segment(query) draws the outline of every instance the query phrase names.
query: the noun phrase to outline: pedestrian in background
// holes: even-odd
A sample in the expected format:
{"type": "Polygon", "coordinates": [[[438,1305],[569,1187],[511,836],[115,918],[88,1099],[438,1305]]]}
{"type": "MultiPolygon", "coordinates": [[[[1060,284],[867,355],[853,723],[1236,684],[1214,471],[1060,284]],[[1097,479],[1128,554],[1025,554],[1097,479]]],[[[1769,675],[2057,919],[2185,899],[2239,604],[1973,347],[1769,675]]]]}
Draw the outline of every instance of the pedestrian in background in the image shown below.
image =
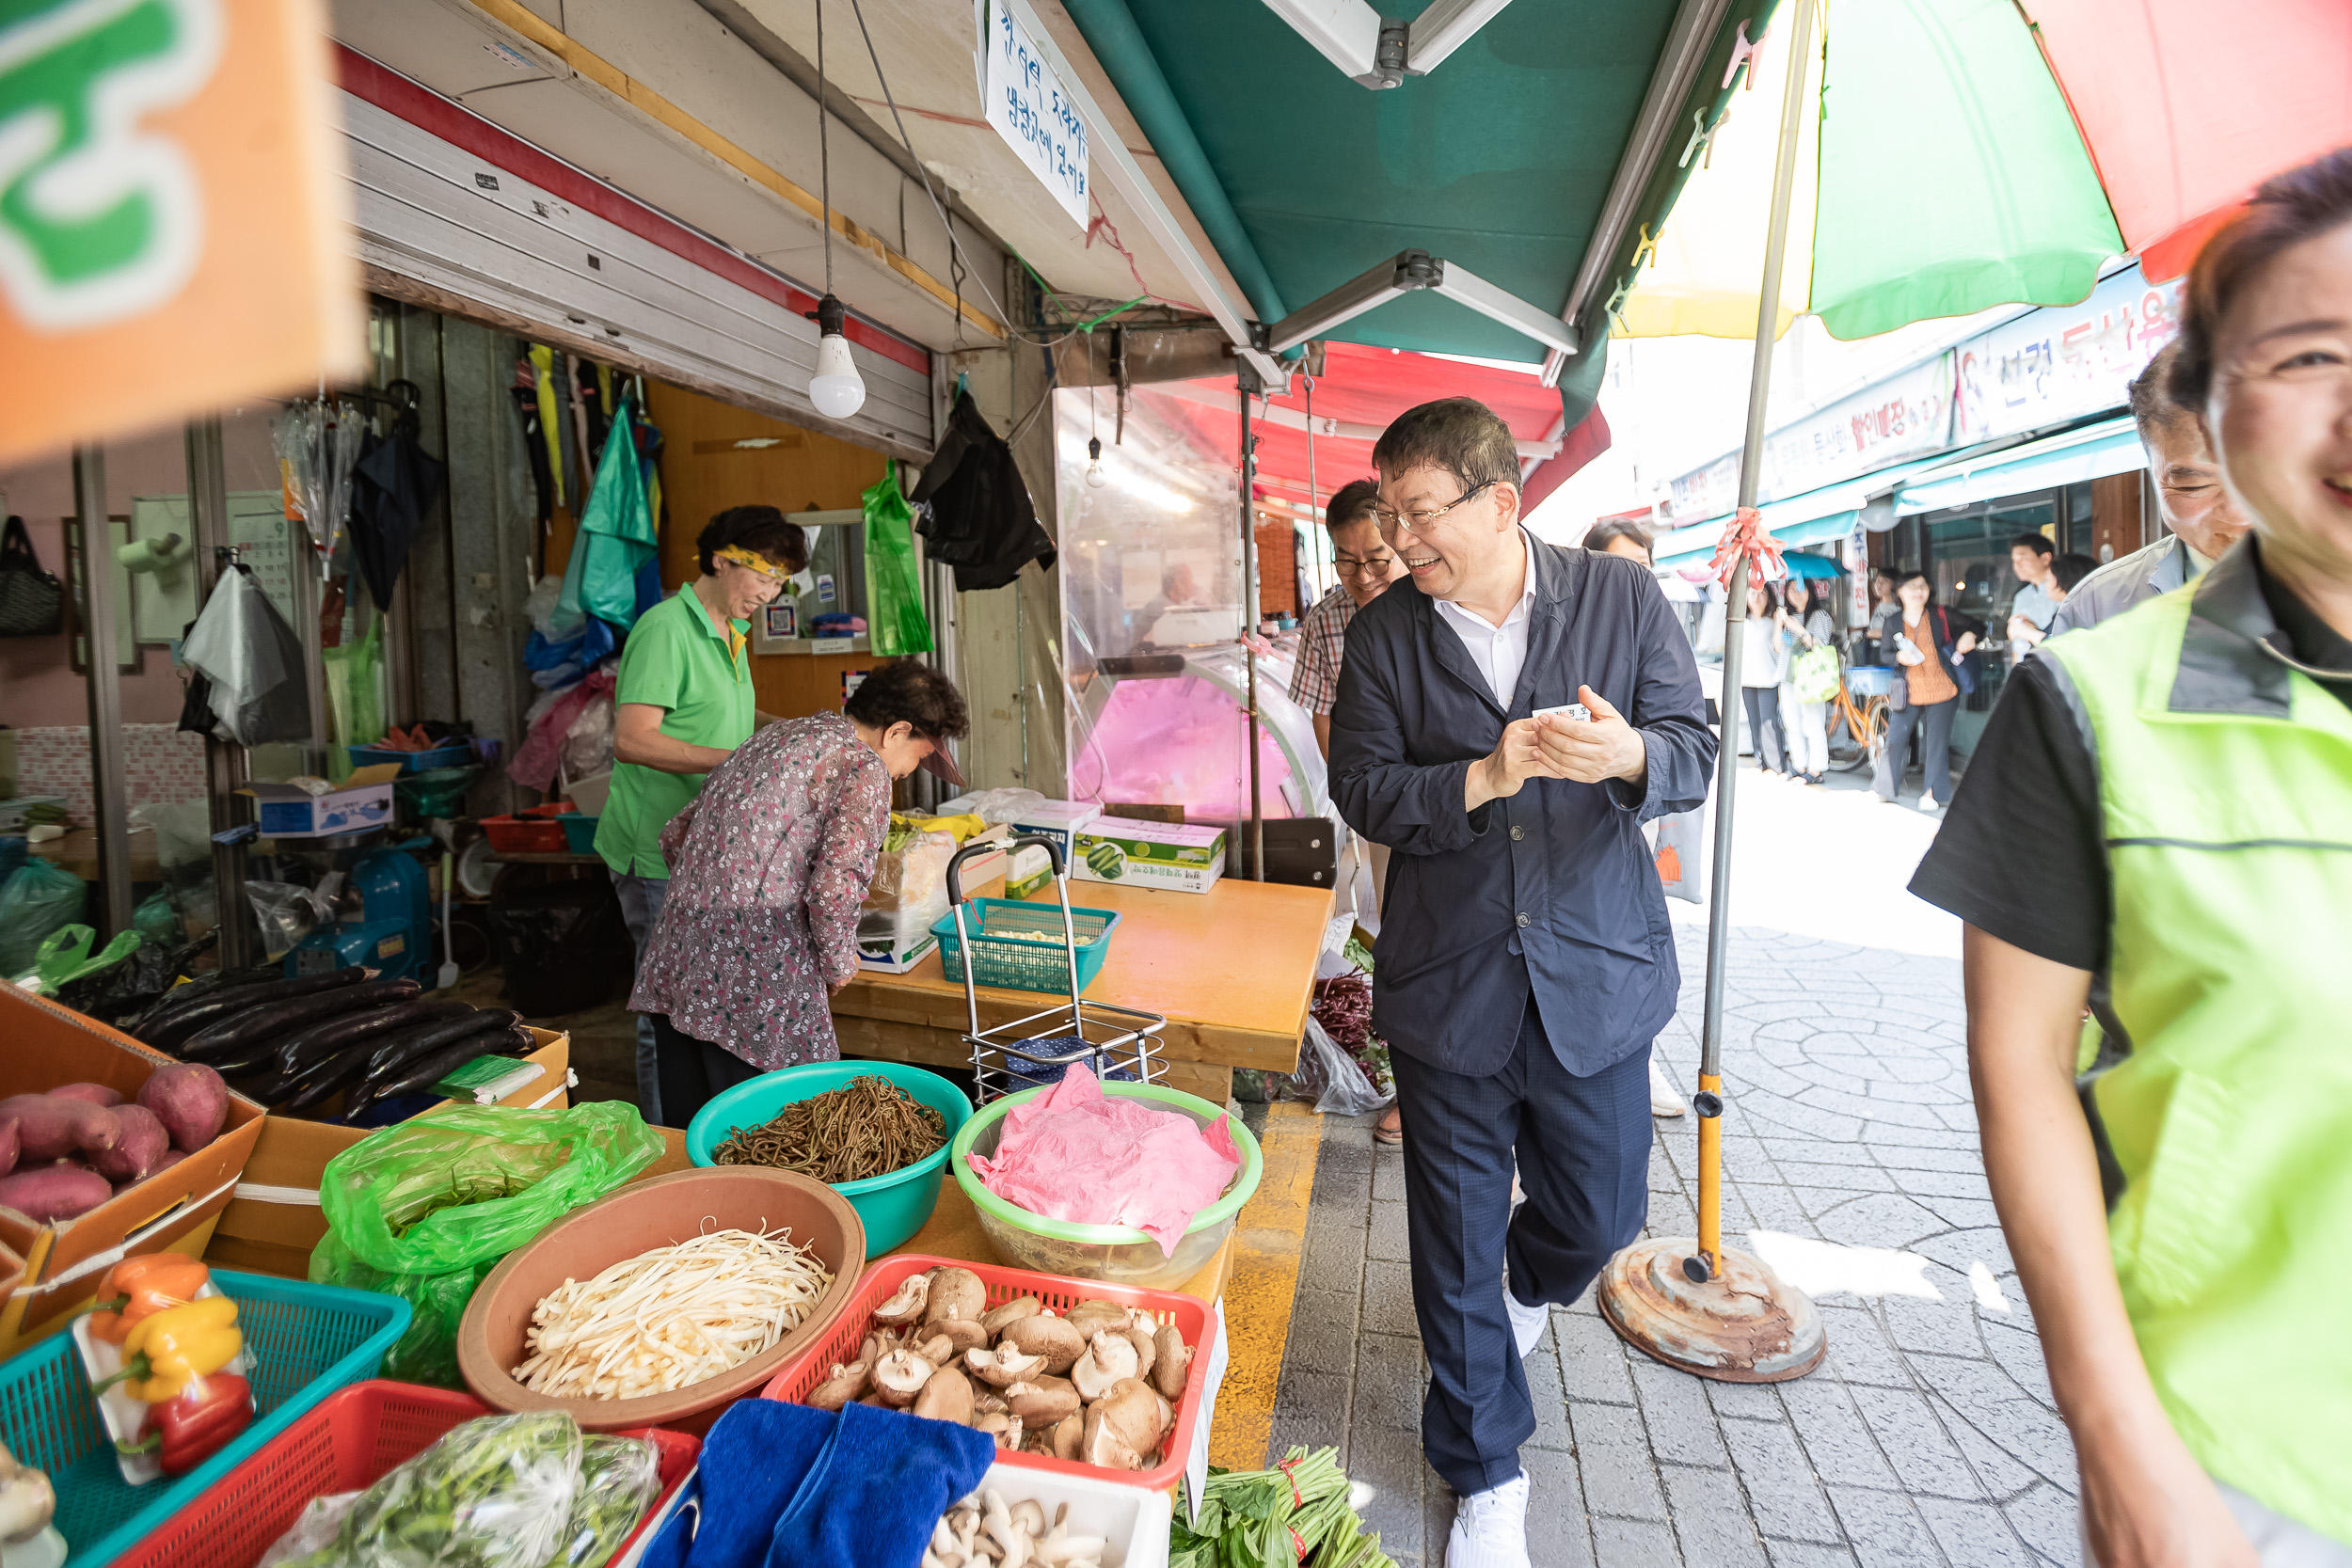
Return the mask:
{"type": "Polygon", "coordinates": [[[1742,624],[1740,699],[1757,768],[1765,776],[1777,776],[1788,769],[1781,724],[1779,689],[1786,670],[1787,650],[1779,622],[1783,608],[1778,592],[1772,583],[1752,580],[1747,587],[1747,618],[1742,624]]]}
{"type": "Polygon", "coordinates": [[[1817,602],[1809,579],[1792,576],[1783,587],[1783,604],[1775,617],[1784,662],[1778,706],[1788,750],[1788,771],[1792,777],[1815,785],[1823,784],[1828,763],[1827,698],[1808,699],[1799,688],[1817,678],[1824,651],[1833,675],[1836,672],[1835,624],[1825,606],[1817,602]]]}
{"type": "Polygon", "coordinates": [[[1912,892],[1963,918],[1970,1058],[1987,1178],[2037,1327],[2053,1397],[2074,1437],[2086,1560],[2106,1568],[2340,1568],[2352,1561],[2352,1361],[2340,1343],[2352,1275],[2352,1054],[2344,1050],[2343,963],[2352,949],[2352,150],[2271,180],[2209,241],[2190,270],[2171,389],[2210,435],[2220,479],[2253,530],[2191,584],[2049,642],[2010,679],[1912,892]],[[2078,1036],[2089,1006],[2107,1042],[2085,1072],[2078,1036]]]}
{"type": "Polygon", "coordinates": [[[1983,625],[1965,613],[1930,605],[1931,591],[1926,573],[1914,571],[1899,578],[1896,605],[1879,618],[1881,642],[1892,650],[1902,678],[1892,685],[1888,731],[1875,769],[1874,789],[1881,800],[1895,803],[1906,769],[1909,742],[1915,731],[1920,735],[1923,789],[1918,809],[1932,813],[1950,799],[1949,739],[1964,681],[1973,689],[1973,678],[1961,662],[1977,647],[1983,625]]]}
{"type": "Polygon", "coordinates": [[[2018,658],[2042,641],[2063,594],[2054,594],[2055,547],[2049,539],[2037,531],[2015,536],[2010,550],[2012,572],[2021,584],[2013,597],[2011,611],[2007,622],[2007,635],[2018,658]]]}

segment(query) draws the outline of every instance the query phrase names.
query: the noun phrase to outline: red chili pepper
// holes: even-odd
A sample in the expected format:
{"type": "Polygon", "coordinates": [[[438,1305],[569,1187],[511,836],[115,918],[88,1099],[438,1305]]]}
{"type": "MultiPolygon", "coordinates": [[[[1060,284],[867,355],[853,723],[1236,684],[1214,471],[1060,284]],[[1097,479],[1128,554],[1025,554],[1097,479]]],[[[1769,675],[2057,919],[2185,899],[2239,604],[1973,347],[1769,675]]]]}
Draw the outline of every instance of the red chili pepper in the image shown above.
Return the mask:
{"type": "Polygon", "coordinates": [[[167,1476],[180,1476],[198,1466],[243,1432],[251,1422],[255,1403],[246,1379],[230,1374],[215,1373],[196,1380],[172,1400],[151,1405],[137,1442],[117,1444],[123,1453],[158,1451],[163,1470],[167,1476]]]}

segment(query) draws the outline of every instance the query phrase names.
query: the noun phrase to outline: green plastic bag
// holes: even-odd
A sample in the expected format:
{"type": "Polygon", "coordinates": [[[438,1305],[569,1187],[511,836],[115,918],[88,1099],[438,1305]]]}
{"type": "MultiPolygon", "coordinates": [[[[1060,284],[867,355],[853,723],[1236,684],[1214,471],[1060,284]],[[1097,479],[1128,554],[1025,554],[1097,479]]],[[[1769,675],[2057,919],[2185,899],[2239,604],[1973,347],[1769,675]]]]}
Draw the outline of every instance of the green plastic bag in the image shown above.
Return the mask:
{"type": "Polygon", "coordinates": [[[96,956],[91,955],[97,933],[88,926],[69,923],[45,937],[38,950],[34,966],[41,994],[55,996],[64,985],[112,969],[138,949],[143,939],[139,930],[120,932],[96,956]]]}
{"type": "Polygon", "coordinates": [[[398,1295],[413,1305],[412,1325],[385,1358],[382,1377],[459,1388],[454,1338],[474,1288],[502,1258],[568,1212],[610,1194],[660,1156],[663,1142],[627,1102],[597,1102],[561,1111],[474,1106],[449,1106],[372,1134],[326,1164],[319,1196],[329,1230],[310,1255],[310,1280],[398,1295]]]}
{"type": "Polygon", "coordinates": [[[1821,702],[1834,699],[1842,684],[1842,673],[1837,650],[1824,642],[1797,654],[1789,667],[1790,682],[1800,701],[1821,702]]]}
{"type": "Polygon", "coordinates": [[[35,856],[17,868],[0,886],[0,981],[14,980],[35,970],[43,942],[61,927],[82,919],[88,889],[79,877],[45,859],[35,856]]]}
{"type": "Polygon", "coordinates": [[[593,614],[626,632],[633,627],[637,615],[637,575],[641,566],[658,552],[658,539],[641,458],[632,436],[631,399],[625,396],[607,441],[574,541],[559,601],[561,609],[593,614]]]}
{"type": "Polygon", "coordinates": [[[387,725],[384,693],[383,617],[376,615],[359,639],[321,652],[334,734],[327,759],[329,782],[339,784],[354,770],[346,747],[368,744],[385,737],[387,725]]]}
{"type": "Polygon", "coordinates": [[[886,463],[882,479],[863,493],[867,617],[871,652],[884,657],[929,653],[933,647],[931,632],[924,608],[911,530],[912,512],[898,487],[895,464],[886,463]]]}

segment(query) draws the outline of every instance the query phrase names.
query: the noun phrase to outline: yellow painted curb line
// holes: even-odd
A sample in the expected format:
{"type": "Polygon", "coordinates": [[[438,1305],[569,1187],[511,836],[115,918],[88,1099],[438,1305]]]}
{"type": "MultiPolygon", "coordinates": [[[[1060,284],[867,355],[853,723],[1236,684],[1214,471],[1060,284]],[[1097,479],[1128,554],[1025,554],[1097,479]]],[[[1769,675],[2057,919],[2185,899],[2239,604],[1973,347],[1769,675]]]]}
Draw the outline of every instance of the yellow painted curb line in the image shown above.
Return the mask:
{"type": "Polygon", "coordinates": [[[1321,1117],[1302,1101],[1271,1102],[1260,1140],[1262,1173],[1259,1188],[1238,1217],[1233,1262],[1224,1296],[1230,1358],[1216,1408],[1209,1451],[1210,1463],[1226,1468],[1257,1469],[1264,1465],[1299,1271],[1321,1136],[1321,1117]]]}

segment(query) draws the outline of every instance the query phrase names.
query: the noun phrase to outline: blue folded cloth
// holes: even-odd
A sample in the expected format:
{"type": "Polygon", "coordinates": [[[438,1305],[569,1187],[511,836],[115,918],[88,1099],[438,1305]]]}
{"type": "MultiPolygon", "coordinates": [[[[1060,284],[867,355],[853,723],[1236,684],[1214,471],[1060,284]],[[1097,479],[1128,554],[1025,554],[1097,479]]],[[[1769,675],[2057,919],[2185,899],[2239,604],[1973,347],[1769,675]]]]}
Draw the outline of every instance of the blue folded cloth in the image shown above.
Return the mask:
{"type": "Polygon", "coordinates": [[[853,1403],[835,1415],[779,1401],[748,1398],[732,1406],[714,1426],[701,1451],[694,1508],[683,1508],[647,1548],[645,1568],[799,1568],[817,1563],[852,1563],[878,1568],[914,1568],[942,1513],[978,1486],[993,1458],[991,1437],[961,1426],[853,1403]]]}

